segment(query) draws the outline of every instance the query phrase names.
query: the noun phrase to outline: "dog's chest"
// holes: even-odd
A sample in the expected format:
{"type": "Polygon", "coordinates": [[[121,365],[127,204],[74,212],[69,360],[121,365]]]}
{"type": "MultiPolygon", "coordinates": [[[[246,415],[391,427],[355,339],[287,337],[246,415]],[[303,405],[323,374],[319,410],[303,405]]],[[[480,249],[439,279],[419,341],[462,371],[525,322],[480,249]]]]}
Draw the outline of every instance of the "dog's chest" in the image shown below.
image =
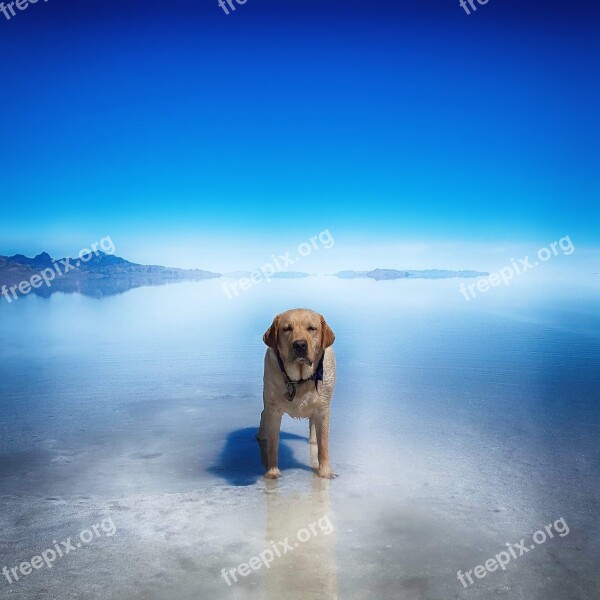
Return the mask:
{"type": "Polygon", "coordinates": [[[297,387],[296,395],[292,401],[288,400],[282,393],[281,398],[276,400],[279,409],[282,410],[290,416],[296,418],[307,418],[311,416],[315,410],[321,409],[324,405],[325,398],[316,391],[314,383],[309,382],[297,387]]]}

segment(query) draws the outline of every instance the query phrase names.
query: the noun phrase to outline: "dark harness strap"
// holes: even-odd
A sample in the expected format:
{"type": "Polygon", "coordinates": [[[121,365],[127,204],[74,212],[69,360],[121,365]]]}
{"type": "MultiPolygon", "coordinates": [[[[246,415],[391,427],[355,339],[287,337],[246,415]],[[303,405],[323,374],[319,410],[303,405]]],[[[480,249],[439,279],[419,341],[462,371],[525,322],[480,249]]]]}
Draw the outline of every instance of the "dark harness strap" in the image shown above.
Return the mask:
{"type": "Polygon", "coordinates": [[[318,390],[318,381],[323,381],[323,371],[324,353],[319,362],[316,370],[309,378],[297,380],[295,381],[290,379],[285,369],[283,361],[277,349],[276,350],[276,354],[279,366],[286,380],[287,386],[287,393],[283,395],[290,401],[294,400],[296,393],[296,386],[311,381],[315,381],[315,389],[318,390]]]}

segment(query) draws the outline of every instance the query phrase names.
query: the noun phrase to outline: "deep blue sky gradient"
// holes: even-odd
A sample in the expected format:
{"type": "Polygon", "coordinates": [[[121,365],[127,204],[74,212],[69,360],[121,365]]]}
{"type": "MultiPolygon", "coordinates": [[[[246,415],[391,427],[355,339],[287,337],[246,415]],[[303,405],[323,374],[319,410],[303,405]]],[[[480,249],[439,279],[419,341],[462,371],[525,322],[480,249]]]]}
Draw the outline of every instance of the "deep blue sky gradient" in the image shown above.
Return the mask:
{"type": "Polygon", "coordinates": [[[599,125],[600,3],[590,1],[546,2],[491,0],[468,17],[454,0],[277,1],[250,0],[227,17],[213,0],[126,1],[41,0],[9,21],[0,16],[2,113],[0,135],[2,152],[0,254],[39,251],[42,244],[56,250],[108,234],[122,238],[174,240],[196,235],[266,245],[284,231],[297,241],[324,228],[370,243],[409,240],[474,242],[552,240],[567,234],[580,243],[598,245],[600,229],[598,154],[599,125]]]}

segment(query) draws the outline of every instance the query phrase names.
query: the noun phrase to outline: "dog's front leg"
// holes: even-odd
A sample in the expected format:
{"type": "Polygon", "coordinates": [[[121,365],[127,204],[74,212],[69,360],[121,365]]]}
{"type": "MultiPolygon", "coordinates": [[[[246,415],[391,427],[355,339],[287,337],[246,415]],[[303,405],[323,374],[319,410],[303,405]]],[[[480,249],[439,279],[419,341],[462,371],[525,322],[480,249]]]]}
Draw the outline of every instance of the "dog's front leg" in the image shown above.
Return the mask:
{"type": "Polygon", "coordinates": [[[279,436],[282,417],[282,413],[265,408],[261,418],[261,429],[266,438],[267,448],[267,461],[265,477],[271,479],[275,479],[279,478],[281,474],[278,465],[278,454],[279,436]]]}
{"type": "Polygon", "coordinates": [[[315,425],[318,451],[318,463],[319,461],[318,476],[325,478],[333,478],[337,475],[334,474],[329,461],[329,431],[330,409],[319,410],[314,416],[314,421],[315,425]]]}
{"type": "Polygon", "coordinates": [[[267,443],[265,421],[265,409],[261,413],[260,425],[256,436],[259,446],[261,458],[261,462],[265,469],[267,469],[267,443]]]}
{"type": "Polygon", "coordinates": [[[315,421],[315,417],[311,416],[309,419],[309,440],[310,444],[317,444],[316,429],[315,421]]]}

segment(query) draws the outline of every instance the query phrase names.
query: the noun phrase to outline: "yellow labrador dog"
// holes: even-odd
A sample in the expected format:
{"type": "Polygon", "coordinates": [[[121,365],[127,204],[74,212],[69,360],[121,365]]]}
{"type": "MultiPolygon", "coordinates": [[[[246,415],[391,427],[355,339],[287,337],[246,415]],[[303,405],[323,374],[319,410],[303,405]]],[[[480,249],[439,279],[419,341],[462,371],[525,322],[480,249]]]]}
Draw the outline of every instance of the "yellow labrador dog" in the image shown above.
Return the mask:
{"type": "Polygon", "coordinates": [[[284,413],[296,418],[310,418],[310,443],[317,444],[318,458],[318,476],[326,478],[335,477],[329,461],[328,438],[329,434],[330,408],[335,382],[335,359],[332,345],[335,339],[334,333],[320,314],[306,309],[293,309],[277,315],[262,339],[268,347],[265,358],[263,398],[264,404],[257,438],[263,451],[266,442],[266,450],[263,454],[263,462],[266,469],[265,478],[276,479],[281,475],[278,465],[278,450],[281,421],[284,413]]]}

